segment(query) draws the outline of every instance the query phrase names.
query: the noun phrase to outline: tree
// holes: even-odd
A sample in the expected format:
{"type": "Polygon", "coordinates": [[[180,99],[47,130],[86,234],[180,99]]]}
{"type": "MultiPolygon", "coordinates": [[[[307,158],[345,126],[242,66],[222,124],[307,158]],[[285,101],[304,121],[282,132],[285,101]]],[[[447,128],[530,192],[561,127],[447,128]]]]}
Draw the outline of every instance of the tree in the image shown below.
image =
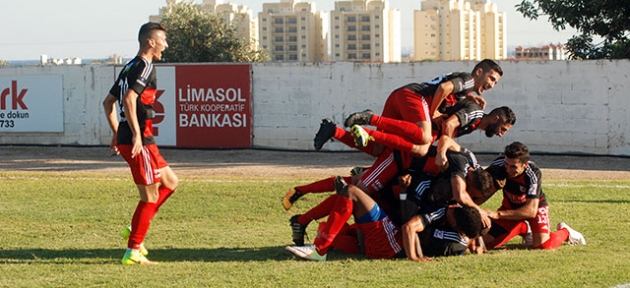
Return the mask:
{"type": "Polygon", "coordinates": [[[9,62],[4,60],[0,60],[0,66],[7,66],[11,63],[9,62]]]}
{"type": "Polygon", "coordinates": [[[222,19],[214,15],[206,13],[200,10],[198,5],[193,2],[182,1],[178,3],[172,3],[164,8],[161,22],[167,30],[169,48],[163,52],[165,61],[170,62],[258,62],[267,61],[269,57],[264,50],[252,50],[250,44],[239,38],[234,27],[230,26],[222,19]]]}
{"type": "Polygon", "coordinates": [[[568,26],[577,30],[581,34],[573,36],[566,44],[571,59],[615,59],[630,58],[630,1],[626,0],[522,0],[521,4],[516,4],[516,10],[522,13],[524,17],[535,20],[541,15],[548,15],[554,30],[564,30],[568,26]],[[593,43],[593,36],[599,36],[604,40],[600,43],[593,43]]]}

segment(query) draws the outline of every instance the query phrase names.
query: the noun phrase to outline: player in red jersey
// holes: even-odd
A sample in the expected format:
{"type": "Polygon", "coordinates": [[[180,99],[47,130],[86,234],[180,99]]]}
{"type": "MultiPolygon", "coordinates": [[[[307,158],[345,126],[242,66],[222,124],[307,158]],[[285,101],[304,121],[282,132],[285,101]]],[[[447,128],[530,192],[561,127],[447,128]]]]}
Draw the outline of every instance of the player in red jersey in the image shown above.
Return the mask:
{"type": "Polygon", "coordinates": [[[487,247],[492,248],[500,247],[515,236],[526,234],[527,230],[527,221],[531,227],[534,249],[554,249],[560,246],[565,241],[572,245],[580,244],[585,246],[586,242],[584,236],[571,228],[563,222],[558,223],[556,232],[552,232],[549,223],[549,207],[542,189],[541,180],[542,172],[533,162],[529,161],[530,155],[528,147],[520,142],[514,142],[505,147],[504,156],[496,159],[486,170],[493,176],[496,188],[501,188],[503,192],[503,199],[501,207],[496,211],[487,211],[488,215],[492,220],[492,229],[483,237],[487,247]]]}
{"type": "MultiPolygon", "coordinates": [[[[339,248],[339,239],[340,233],[347,233],[347,222],[350,216],[354,216],[356,225],[354,227],[360,231],[364,238],[365,256],[369,258],[385,258],[404,257],[400,229],[369,195],[351,184],[347,184],[339,175],[335,182],[337,194],[333,194],[323,201],[320,205],[328,207],[324,213],[322,209],[312,209],[320,215],[311,214],[304,214],[310,221],[328,216],[327,221],[320,224],[318,228],[318,232],[313,244],[304,246],[287,246],[286,250],[303,259],[321,261],[326,260],[326,253],[333,247],[339,248]]],[[[355,237],[349,244],[344,243],[343,251],[354,250],[350,246],[354,246],[355,253],[358,249],[358,243],[355,237]]]]}
{"type": "MultiPolygon", "coordinates": [[[[452,141],[451,137],[456,137],[470,133],[477,129],[484,131],[489,138],[495,135],[502,136],[512,127],[516,120],[514,113],[509,107],[498,107],[488,114],[484,114],[480,107],[476,103],[469,101],[462,101],[456,105],[445,110],[446,120],[442,122],[442,128],[433,130],[440,139],[437,149],[440,153],[430,152],[429,146],[422,146],[415,144],[414,135],[422,133],[418,127],[410,122],[378,116],[368,112],[355,113],[349,117],[352,123],[364,123],[377,126],[383,131],[373,131],[374,140],[386,145],[388,149],[377,158],[372,167],[366,170],[364,174],[356,176],[351,182],[363,188],[359,180],[368,188],[364,191],[370,194],[378,190],[401,170],[401,167],[406,168],[414,157],[425,157],[433,155],[438,169],[446,169],[447,163],[445,152],[449,149],[443,145],[452,141]],[[418,150],[428,148],[419,154],[418,150]]],[[[295,202],[302,196],[309,193],[316,193],[333,191],[333,176],[305,185],[291,188],[285,195],[282,202],[285,209],[289,210],[295,202]]],[[[364,136],[365,140],[373,135],[364,136]]]]}
{"type": "Polygon", "coordinates": [[[152,62],[161,60],[163,51],[168,47],[166,39],[166,30],[161,24],[149,22],[141,26],[138,38],[140,46],[137,56],[125,65],[111,89],[103,102],[106,117],[113,132],[113,136],[110,147],[116,154],[120,154],[128,164],[135,183],[139,191],[140,199],[131,222],[131,229],[126,231],[128,236],[128,248],[122,260],[122,264],[127,265],[139,264],[146,265],[155,264],[144,256],[147,252],[143,245],[151,220],[161,206],[172,194],[178,185],[178,178],[161,155],[154,140],[152,132],[153,105],[155,102],[157,89],[156,73],[152,62]],[[119,123],[116,115],[116,102],[119,105],[121,119],[119,123]]]}
{"type": "MultiPolygon", "coordinates": [[[[475,65],[471,73],[459,72],[443,75],[427,82],[409,84],[395,90],[387,97],[381,116],[397,120],[403,120],[414,123],[422,129],[421,142],[415,144],[430,145],[432,136],[432,127],[431,120],[436,118],[440,113],[444,113],[445,109],[464,99],[468,99],[478,103],[484,108],[486,102],[481,96],[484,92],[494,87],[503,74],[501,67],[494,61],[486,59],[475,65]],[[471,94],[475,92],[477,96],[471,94]]],[[[328,119],[324,119],[314,140],[315,149],[319,151],[327,141],[334,138],[351,147],[357,148],[351,135],[344,129],[338,128],[328,119]]],[[[386,149],[381,145],[375,145],[358,149],[374,156],[380,155],[386,149]]]]}

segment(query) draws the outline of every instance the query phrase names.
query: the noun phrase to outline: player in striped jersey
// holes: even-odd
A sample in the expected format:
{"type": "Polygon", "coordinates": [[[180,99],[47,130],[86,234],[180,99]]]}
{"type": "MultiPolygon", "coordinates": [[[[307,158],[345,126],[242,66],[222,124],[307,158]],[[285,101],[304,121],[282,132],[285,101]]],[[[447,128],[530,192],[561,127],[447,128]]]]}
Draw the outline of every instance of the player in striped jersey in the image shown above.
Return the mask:
{"type": "Polygon", "coordinates": [[[488,215],[492,220],[492,227],[484,239],[488,248],[498,248],[517,235],[524,235],[527,231],[527,221],[531,227],[534,249],[554,249],[567,242],[571,245],[586,244],[584,236],[567,225],[563,222],[558,223],[556,232],[552,232],[549,223],[549,207],[545,195],[542,190],[541,179],[542,173],[535,163],[530,161],[530,154],[527,146],[519,142],[514,142],[504,148],[504,156],[497,158],[486,170],[493,176],[496,189],[502,189],[503,199],[501,206],[497,211],[487,211],[488,215]]]}
{"type": "Polygon", "coordinates": [[[148,22],[140,28],[138,39],[141,46],[136,57],[126,64],[103,102],[105,113],[113,134],[110,148],[125,159],[129,166],[135,183],[139,191],[140,199],[131,222],[131,229],[125,229],[123,235],[128,237],[127,250],[122,260],[122,264],[127,265],[139,264],[144,265],[155,264],[144,256],[148,253],[144,247],[143,243],[151,221],[161,206],[171,195],[178,186],[178,178],[161,155],[153,138],[153,112],[152,108],[156,100],[157,86],[156,72],[152,63],[162,59],[162,53],[168,46],[166,39],[165,27],[158,23],[148,22]],[[119,123],[116,114],[116,105],[117,101],[119,105],[121,119],[119,123]]]}

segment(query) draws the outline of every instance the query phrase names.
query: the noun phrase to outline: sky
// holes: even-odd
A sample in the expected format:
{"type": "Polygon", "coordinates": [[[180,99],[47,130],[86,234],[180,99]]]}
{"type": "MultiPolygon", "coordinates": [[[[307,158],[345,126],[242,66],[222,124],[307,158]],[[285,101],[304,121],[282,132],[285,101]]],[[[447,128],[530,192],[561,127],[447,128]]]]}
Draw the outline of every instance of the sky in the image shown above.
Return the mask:
{"type": "MultiPolygon", "coordinates": [[[[138,53],[137,33],[140,26],[148,21],[149,15],[159,14],[159,8],[167,5],[165,0],[6,0],[0,0],[0,7],[3,12],[0,19],[0,60],[37,60],[42,53],[54,58],[104,59],[115,53],[129,59],[138,53]]],[[[526,19],[513,7],[522,0],[494,0],[500,12],[507,12],[507,46],[539,46],[551,43],[564,43],[574,34],[575,30],[556,32],[547,19],[541,17],[537,22],[526,19]]],[[[402,42],[403,48],[413,46],[413,10],[420,10],[421,0],[389,0],[390,8],[401,10],[402,42]]],[[[280,0],[224,0],[224,4],[229,2],[248,6],[256,16],[262,9],[262,3],[280,2],[280,0]]],[[[314,0],[317,11],[329,11],[333,9],[335,0],[314,0]]],[[[202,0],[195,0],[200,4],[202,0]]]]}

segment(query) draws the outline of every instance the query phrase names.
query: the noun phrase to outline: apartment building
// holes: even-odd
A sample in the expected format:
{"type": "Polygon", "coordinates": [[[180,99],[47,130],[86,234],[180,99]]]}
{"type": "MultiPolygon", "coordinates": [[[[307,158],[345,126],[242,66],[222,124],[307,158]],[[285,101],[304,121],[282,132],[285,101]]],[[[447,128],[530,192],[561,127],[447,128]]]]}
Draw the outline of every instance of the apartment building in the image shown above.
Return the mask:
{"type": "MultiPolygon", "coordinates": [[[[230,2],[226,3],[222,0],[203,0],[202,4],[199,4],[199,8],[203,11],[210,14],[214,14],[224,19],[226,24],[233,26],[237,34],[245,43],[249,43],[251,48],[255,50],[259,48],[258,33],[258,21],[252,17],[253,13],[247,6],[235,4],[230,2]]],[[[159,15],[152,15],[149,17],[149,21],[154,22],[161,22],[162,16],[167,10],[166,9],[179,1],[175,0],[166,0],[167,5],[160,8],[159,15]]]]}
{"type": "Polygon", "coordinates": [[[356,0],[352,1],[335,1],[335,9],[330,14],[331,44],[331,61],[339,61],[390,62],[401,62],[401,24],[400,11],[389,9],[389,1],[377,0],[356,0]]]}
{"type": "Polygon", "coordinates": [[[426,0],[421,3],[421,10],[414,11],[414,61],[427,60],[441,60],[445,61],[456,60],[479,60],[487,58],[498,60],[507,58],[506,25],[506,19],[505,12],[497,12],[496,5],[489,0],[426,0]]]}
{"type": "Polygon", "coordinates": [[[251,9],[244,5],[235,4],[230,2],[226,3],[222,0],[204,0],[200,6],[201,10],[207,13],[214,14],[223,18],[228,25],[232,25],[241,39],[246,43],[250,43],[251,49],[256,50],[259,48],[258,25],[258,21],[253,17],[253,13],[251,9]]]}
{"type": "Polygon", "coordinates": [[[564,45],[560,44],[555,45],[551,44],[540,47],[533,47],[525,48],[521,46],[516,47],[515,52],[515,58],[521,60],[567,60],[567,55],[566,57],[567,52],[565,49],[564,45]]]}
{"type": "Polygon", "coordinates": [[[259,28],[260,44],[263,49],[266,49],[272,61],[318,62],[328,61],[328,55],[327,34],[328,28],[325,20],[328,13],[316,11],[316,6],[314,2],[296,2],[293,0],[280,0],[280,3],[263,3],[263,10],[258,14],[259,28]]]}

